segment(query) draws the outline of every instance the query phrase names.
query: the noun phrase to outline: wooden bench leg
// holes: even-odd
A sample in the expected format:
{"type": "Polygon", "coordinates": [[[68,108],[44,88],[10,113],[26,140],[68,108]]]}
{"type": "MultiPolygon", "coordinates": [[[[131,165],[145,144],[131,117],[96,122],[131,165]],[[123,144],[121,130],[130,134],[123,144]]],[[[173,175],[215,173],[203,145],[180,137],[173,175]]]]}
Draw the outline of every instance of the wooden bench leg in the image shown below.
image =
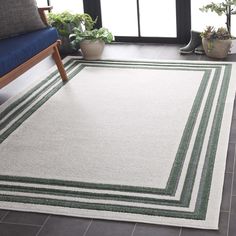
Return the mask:
{"type": "Polygon", "coordinates": [[[56,45],[53,49],[54,49],[53,53],[52,55],[55,62],[57,66],[62,79],[64,81],[68,80],[68,78],[63,64],[59,53],[58,48],[56,45]]]}

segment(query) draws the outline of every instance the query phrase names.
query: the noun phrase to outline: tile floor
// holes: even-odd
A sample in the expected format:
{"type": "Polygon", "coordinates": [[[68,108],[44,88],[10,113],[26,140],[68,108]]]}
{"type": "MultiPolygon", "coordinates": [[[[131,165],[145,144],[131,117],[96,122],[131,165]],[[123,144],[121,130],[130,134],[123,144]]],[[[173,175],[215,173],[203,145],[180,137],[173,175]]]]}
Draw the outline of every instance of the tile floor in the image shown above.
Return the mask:
{"type": "MultiPolygon", "coordinates": [[[[236,236],[236,176],[235,171],[236,163],[235,159],[236,139],[236,103],[235,101],[234,112],[232,119],[231,131],[228,149],[226,172],[225,173],[225,179],[221,209],[219,231],[204,230],[200,230],[185,228],[173,227],[135,223],[120,222],[91,219],[76,218],[43,214],[19,212],[14,211],[0,210],[0,236],[236,236]]],[[[181,45],[165,45],[125,44],[114,44],[106,47],[103,56],[104,59],[142,59],[151,60],[155,59],[172,60],[212,60],[204,56],[190,55],[185,56],[179,55],[178,50],[181,45]]],[[[228,56],[227,61],[236,61],[236,53],[228,56]]],[[[0,104],[4,102],[5,97],[0,96],[0,104]]],[[[28,80],[20,86],[27,86],[30,81],[28,80]]],[[[12,93],[9,88],[10,93],[12,93]]]]}

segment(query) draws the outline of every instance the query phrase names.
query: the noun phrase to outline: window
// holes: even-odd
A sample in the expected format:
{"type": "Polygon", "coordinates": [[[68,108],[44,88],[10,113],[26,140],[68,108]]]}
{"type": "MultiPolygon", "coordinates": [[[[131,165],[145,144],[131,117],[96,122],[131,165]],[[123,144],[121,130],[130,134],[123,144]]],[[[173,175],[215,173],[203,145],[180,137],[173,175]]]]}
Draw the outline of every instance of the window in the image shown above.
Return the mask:
{"type": "Polygon", "coordinates": [[[146,1],[148,0],[139,0],[140,23],[140,32],[141,36],[150,37],[175,37],[177,36],[176,13],[176,1],[174,0],[168,0],[162,1],[152,0],[146,1]]]}
{"type": "Polygon", "coordinates": [[[108,28],[112,30],[113,34],[117,36],[126,36],[161,37],[176,37],[176,7],[175,0],[166,0],[162,2],[154,0],[128,0],[130,1],[124,0],[115,1],[109,0],[101,0],[101,8],[102,20],[103,26],[108,28]],[[168,15],[165,10],[162,9],[168,9],[168,15]]]}
{"type": "Polygon", "coordinates": [[[137,1],[135,0],[121,0],[117,1],[107,0],[101,0],[101,6],[102,22],[103,26],[111,30],[114,35],[119,36],[138,36],[138,31],[137,10],[137,1]]]}
{"type": "Polygon", "coordinates": [[[98,26],[103,26],[109,28],[115,36],[116,41],[133,42],[145,42],[184,43],[189,40],[189,33],[191,28],[190,21],[190,0],[167,0],[163,1],[151,0],[118,0],[120,1],[112,0],[84,0],[84,5],[87,12],[100,17],[102,23],[98,26]]]}
{"type": "MultiPolygon", "coordinates": [[[[68,0],[64,1],[56,0],[50,0],[50,3],[53,7],[53,12],[59,12],[67,10],[76,13],[82,13],[83,10],[94,18],[99,17],[95,27],[100,27],[102,26],[108,28],[116,37],[116,41],[133,42],[149,42],[180,43],[184,43],[188,41],[191,27],[190,14],[190,4],[191,0],[167,0],[163,1],[151,0],[92,0],[68,0]]],[[[39,4],[43,2],[47,0],[38,0],[39,4]]]]}

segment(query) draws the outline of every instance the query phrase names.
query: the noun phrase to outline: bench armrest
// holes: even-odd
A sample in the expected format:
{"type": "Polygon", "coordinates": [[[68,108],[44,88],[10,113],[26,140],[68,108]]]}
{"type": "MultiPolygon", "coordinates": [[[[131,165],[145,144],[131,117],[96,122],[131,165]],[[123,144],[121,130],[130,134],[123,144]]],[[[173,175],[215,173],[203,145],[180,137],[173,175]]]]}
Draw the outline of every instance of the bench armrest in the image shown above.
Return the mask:
{"type": "Polygon", "coordinates": [[[50,10],[54,7],[50,6],[45,6],[47,7],[38,7],[38,11],[41,18],[44,23],[44,24],[48,25],[47,18],[45,14],[45,11],[52,11],[50,10]]]}

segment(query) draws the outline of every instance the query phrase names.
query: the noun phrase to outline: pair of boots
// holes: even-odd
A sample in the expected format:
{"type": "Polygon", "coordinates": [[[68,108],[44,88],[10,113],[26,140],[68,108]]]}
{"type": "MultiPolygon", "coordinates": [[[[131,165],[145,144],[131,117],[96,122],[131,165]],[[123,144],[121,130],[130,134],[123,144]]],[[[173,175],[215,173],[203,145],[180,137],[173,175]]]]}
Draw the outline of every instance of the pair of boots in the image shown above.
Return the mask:
{"type": "Polygon", "coordinates": [[[195,31],[191,31],[191,38],[189,43],[184,47],[180,48],[180,53],[183,54],[190,54],[194,52],[196,54],[202,55],[205,54],[204,50],[202,46],[202,40],[200,34],[200,32],[195,31]]]}

